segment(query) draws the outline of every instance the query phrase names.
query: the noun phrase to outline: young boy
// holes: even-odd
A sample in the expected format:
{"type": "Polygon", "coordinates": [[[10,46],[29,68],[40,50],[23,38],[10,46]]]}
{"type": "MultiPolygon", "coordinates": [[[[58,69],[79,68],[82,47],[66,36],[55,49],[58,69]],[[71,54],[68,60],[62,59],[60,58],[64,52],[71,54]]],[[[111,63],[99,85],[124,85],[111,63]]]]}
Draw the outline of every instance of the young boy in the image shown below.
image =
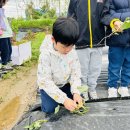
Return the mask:
{"type": "Polygon", "coordinates": [[[11,28],[6,17],[5,18],[4,10],[3,6],[6,4],[7,0],[4,0],[0,1],[0,28],[2,32],[0,36],[0,50],[1,54],[0,69],[2,68],[3,71],[3,69],[5,70],[9,70],[13,68],[11,67],[9,61],[10,63],[11,59],[12,48],[10,39],[13,35],[12,29],[11,28]]]}
{"type": "MultiPolygon", "coordinates": [[[[98,98],[96,91],[97,80],[99,75],[100,75],[102,60],[102,47],[105,46],[104,41],[100,42],[103,37],[104,39],[105,33],[104,27],[100,22],[100,16],[103,8],[104,0],[70,0],[70,2],[68,12],[68,17],[72,17],[75,18],[79,25],[80,35],[78,40],[76,43],[76,48],[80,62],[81,66],[82,80],[82,84],[87,86],[88,84],[89,90],[89,94],[90,98],[94,99],[98,98]]],[[[87,100],[88,95],[87,93],[83,95],[87,100]]]]}
{"type": "Polygon", "coordinates": [[[47,36],[44,41],[41,47],[41,54],[39,59],[38,70],[37,77],[38,75],[38,85],[40,89],[42,104],[41,103],[42,111],[48,113],[53,113],[58,104],[63,104],[65,108],[71,111],[72,111],[77,107],[77,103],[82,103],[82,99],[80,95],[80,93],[76,87],[81,86],[80,75],[81,75],[80,70],[80,66],[78,58],[76,52],[74,48],[74,44],[75,44],[78,38],[79,34],[79,28],[77,23],[74,19],[70,18],[60,18],[56,20],[56,21],[53,25],[53,29],[52,36],[47,36]]]}
{"type": "Polygon", "coordinates": [[[108,69],[108,97],[117,97],[118,92],[119,93],[121,97],[130,96],[128,89],[128,85],[130,84],[130,29],[124,30],[122,33],[121,26],[123,21],[128,17],[130,17],[130,0],[106,0],[106,2],[104,6],[102,17],[102,23],[107,26],[107,30],[106,32],[108,36],[111,32],[112,34],[112,29],[117,30],[115,31],[119,33],[118,35],[114,35],[107,39],[106,42],[109,47],[108,58],[109,62],[108,69]],[[118,86],[118,82],[120,81],[120,86],[118,86]]]}

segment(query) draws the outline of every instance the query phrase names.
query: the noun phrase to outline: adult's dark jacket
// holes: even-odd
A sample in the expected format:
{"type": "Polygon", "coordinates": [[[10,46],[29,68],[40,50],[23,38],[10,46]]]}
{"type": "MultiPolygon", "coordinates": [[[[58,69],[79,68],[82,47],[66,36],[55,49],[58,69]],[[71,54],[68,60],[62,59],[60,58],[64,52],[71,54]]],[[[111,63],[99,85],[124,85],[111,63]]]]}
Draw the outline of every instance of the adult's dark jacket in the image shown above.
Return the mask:
{"type": "MultiPolygon", "coordinates": [[[[117,18],[121,20],[122,22],[128,17],[130,17],[130,0],[106,0],[105,4],[104,5],[102,16],[102,19],[101,20],[103,24],[107,26],[106,36],[107,35],[109,35],[112,31],[109,25],[110,25],[111,20],[115,18],[117,18]]],[[[119,35],[114,35],[109,38],[106,40],[106,44],[109,46],[117,47],[121,46],[119,47],[130,47],[130,29],[126,29],[128,30],[124,30],[123,33],[119,33],[119,35]]]]}
{"type": "Polygon", "coordinates": [[[105,34],[103,23],[102,25],[100,21],[101,15],[101,13],[103,8],[104,0],[70,0],[70,2],[68,12],[68,17],[72,17],[76,19],[79,24],[80,34],[79,38],[76,44],[76,49],[88,48],[91,47],[100,47],[104,46],[104,41],[103,41],[99,44],[98,44],[104,36],[105,34]],[[91,22],[88,21],[90,20],[91,22]],[[90,1],[90,5],[89,3],[90,1]]]}

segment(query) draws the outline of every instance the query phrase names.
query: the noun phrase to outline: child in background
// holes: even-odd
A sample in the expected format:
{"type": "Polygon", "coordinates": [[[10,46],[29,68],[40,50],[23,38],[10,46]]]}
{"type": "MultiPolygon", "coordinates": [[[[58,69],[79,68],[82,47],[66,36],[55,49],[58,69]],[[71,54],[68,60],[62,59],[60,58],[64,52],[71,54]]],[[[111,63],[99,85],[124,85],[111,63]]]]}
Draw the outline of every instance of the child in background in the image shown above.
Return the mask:
{"type": "Polygon", "coordinates": [[[123,21],[128,17],[130,17],[130,0],[106,0],[103,11],[102,16],[102,23],[107,26],[107,35],[109,35],[111,33],[113,28],[118,34],[117,36],[116,34],[107,39],[106,38],[106,43],[109,47],[108,58],[109,62],[108,71],[108,84],[107,82],[108,88],[108,97],[117,97],[118,92],[121,96],[121,97],[130,96],[128,89],[128,85],[130,84],[130,29],[125,30],[122,32],[121,26],[123,21]],[[118,86],[118,83],[120,79],[120,86],[118,86]]]}
{"type": "Polygon", "coordinates": [[[2,69],[7,69],[5,70],[10,69],[11,69],[11,66],[10,68],[9,63],[11,59],[12,47],[10,39],[11,36],[12,38],[13,34],[13,33],[11,28],[6,17],[5,16],[3,6],[6,4],[7,0],[4,0],[0,1],[0,33],[1,31],[0,38],[0,50],[1,54],[0,55],[1,55],[0,68],[2,67],[2,69]]]}
{"type": "MultiPolygon", "coordinates": [[[[102,61],[102,49],[105,45],[104,39],[102,42],[100,42],[105,35],[105,32],[103,24],[100,22],[101,14],[103,8],[104,2],[104,0],[70,0],[70,2],[68,12],[68,17],[73,17],[77,21],[79,25],[80,35],[78,40],[76,43],[76,51],[77,51],[81,66],[81,71],[82,75],[81,82],[82,80],[82,85],[88,86],[88,90],[90,98],[93,99],[97,99],[98,97],[96,90],[97,81],[99,74],[100,76],[102,61]]],[[[84,93],[83,97],[84,96],[87,101],[88,99],[88,93],[84,93]]]]}
{"type": "Polygon", "coordinates": [[[63,104],[65,108],[71,111],[73,111],[76,107],[77,109],[77,102],[78,104],[82,103],[82,98],[78,89],[76,88],[81,85],[80,76],[81,76],[79,59],[78,58],[77,54],[74,48],[74,44],[75,44],[78,38],[79,34],[79,30],[78,23],[72,18],[60,18],[56,20],[56,21],[53,25],[53,29],[52,36],[50,35],[45,38],[46,44],[45,41],[41,48],[41,52],[39,60],[37,77],[38,79],[38,85],[40,90],[42,105],[41,103],[42,111],[48,113],[53,113],[58,105],[59,104],[63,104]]]}

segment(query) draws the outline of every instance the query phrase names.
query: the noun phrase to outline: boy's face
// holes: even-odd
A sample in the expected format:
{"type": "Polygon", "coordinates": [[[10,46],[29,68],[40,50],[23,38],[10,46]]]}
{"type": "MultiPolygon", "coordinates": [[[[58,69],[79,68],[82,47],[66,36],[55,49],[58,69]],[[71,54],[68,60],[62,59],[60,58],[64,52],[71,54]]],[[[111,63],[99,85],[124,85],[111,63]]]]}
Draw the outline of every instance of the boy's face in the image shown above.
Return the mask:
{"type": "Polygon", "coordinates": [[[67,55],[65,54],[67,54],[73,49],[73,45],[67,46],[66,46],[59,42],[56,43],[55,39],[53,37],[52,40],[53,41],[54,47],[59,53],[67,55]]]}

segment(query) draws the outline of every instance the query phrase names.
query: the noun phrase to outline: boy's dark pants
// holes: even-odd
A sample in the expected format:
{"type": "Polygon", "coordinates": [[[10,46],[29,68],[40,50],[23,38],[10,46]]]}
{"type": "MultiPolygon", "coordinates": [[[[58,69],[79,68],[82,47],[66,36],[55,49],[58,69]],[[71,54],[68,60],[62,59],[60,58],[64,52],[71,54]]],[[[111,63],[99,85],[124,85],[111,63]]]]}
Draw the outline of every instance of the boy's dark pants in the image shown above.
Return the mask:
{"type": "MultiPolygon", "coordinates": [[[[58,105],[58,103],[48,95],[45,91],[41,89],[40,91],[41,95],[41,102],[42,100],[41,107],[43,112],[48,113],[52,113],[56,110],[55,109],[58,105]]],[[[67,84],[61,88],[60,89],[65,93],[66,93],[69,98],[73,99],[73,96],[70,91],[70,84],[69,83],[67,84]]]]}
{"type": "Polygon", "coordinates": [[[10,40],[10,38],[1,38],[0,41],[0,47],[1,57],[1,61],[3,65],[6,65],[11,59],[12,48],[10,40]]]}
{"type": "Polygon", "coordinates": [[[12,48],[12,46],[10,38],[6,38],[8,39],[8,41],[9,53],[8,62],[11,61],[12,48]]]}

